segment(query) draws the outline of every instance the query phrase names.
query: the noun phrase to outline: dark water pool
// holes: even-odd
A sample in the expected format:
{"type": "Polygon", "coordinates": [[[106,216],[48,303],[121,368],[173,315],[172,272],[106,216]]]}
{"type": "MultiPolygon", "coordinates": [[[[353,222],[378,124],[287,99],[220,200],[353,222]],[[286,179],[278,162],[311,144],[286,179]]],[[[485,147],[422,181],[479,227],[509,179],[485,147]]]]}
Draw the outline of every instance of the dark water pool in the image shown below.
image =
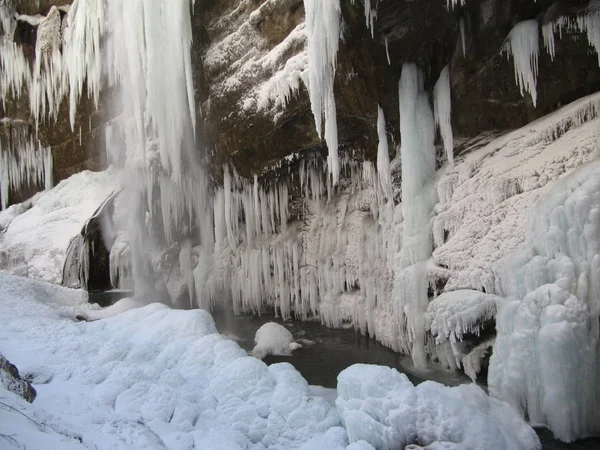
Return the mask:
{"type": "MultiPolygon", "coordinates": [[[[241,315],[236,316],[222,308],[213,312],[214,320],[219,331],[237,341],[240,346],[249,352],[253,349],[255,332],[264,324],[272,321],[280,323],[288,328],[296,340],[304,339],[314,342],[294,352],[292,356],[268,356],[263,360],[268,364],[279,362],[288,362],[294,366],[311,385],[333,388],[337,387],[337,375],[348,366],[358,363],[384,365],[395,368],[409,377],[413,383],[417,384],[426,380],[433,380],[452,386],[471,381],[466,376],[445,371],[440,367],[433,366],[429,371],[418,370],[411,364],[411,359],[395,352],[351,329],[334,330],[315,322],[282,321],[270,315],[254,316],[241,315]]],[[[536,429],[545,450],[600,450],[600,438],[587,439],[568,444],[555,440],[551,432],[545,429],[536,429]]],[[[126,296],[130,296],[132,292],[118,291],[112,291],[105,293],[90,293],[90,302],[99,303],[103,306],[107,306],[126,296]]]]}

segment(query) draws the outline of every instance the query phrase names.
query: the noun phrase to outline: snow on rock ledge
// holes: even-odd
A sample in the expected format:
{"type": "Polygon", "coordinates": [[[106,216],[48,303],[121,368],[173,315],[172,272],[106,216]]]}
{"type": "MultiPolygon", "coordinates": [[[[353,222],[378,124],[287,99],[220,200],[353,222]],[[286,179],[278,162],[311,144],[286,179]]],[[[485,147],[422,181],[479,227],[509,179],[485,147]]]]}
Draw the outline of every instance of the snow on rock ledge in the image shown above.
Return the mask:
{"type": "Polygon", "coordinates": [[[16,205],[0,213],[0,255],[0,269],[9,271],[16,274],[61,285],[67,250],[72,239],[78,235],[86,222],[106,199],[119,187],[117,172],[109,170],[97,173],[86,171],[79,173],[60,183],[52,190],[39,194],[22,205],[16,205]]]}

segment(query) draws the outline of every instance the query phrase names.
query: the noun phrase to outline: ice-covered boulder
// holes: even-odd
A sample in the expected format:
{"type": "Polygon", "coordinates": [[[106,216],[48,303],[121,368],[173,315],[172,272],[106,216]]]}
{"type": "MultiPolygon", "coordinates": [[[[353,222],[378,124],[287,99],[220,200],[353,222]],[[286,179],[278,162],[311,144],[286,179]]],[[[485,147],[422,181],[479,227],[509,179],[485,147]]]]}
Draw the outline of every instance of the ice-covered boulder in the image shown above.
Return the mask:
{"type": "Polygon", "coordinates": [[[261,326],[257,331],[255,337],[255,346],[252,352],[255,357],[261,359],[268,355],[275,355],[284,356],[291,355],[291,352],[301,347],[301,344],[295,343],[291,332],[281,325],[274,322],[270,322],[261,326]]]}

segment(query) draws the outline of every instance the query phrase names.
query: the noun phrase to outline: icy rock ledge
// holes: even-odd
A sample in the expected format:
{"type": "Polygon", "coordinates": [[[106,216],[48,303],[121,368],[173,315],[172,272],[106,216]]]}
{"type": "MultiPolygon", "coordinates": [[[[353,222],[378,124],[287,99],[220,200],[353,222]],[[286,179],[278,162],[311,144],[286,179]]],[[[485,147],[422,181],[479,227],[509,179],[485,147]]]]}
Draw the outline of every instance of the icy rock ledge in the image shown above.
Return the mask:
{"type": "Polygon", "coordinates": [[[292,351],[302,347],[301,344],[294,342],[293,336],[290,331],[281,325],[273,322],[269,322],[261,326],[257,331],[255,337],[255,346],[251,354],[257,358],[262,359],[268,355],[289,356],[292,351]]]}

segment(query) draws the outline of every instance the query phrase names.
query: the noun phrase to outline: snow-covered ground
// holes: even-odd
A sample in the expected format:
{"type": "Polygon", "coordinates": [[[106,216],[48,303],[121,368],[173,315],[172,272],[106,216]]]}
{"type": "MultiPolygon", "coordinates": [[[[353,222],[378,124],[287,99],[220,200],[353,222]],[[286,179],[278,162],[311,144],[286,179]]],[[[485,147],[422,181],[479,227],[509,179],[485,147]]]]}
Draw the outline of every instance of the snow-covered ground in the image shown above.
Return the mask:
{"type": "Polygon", "coordinates": [[[40,193],[24,203],[12,206],[0,213],[0,269],[24,276],[58,284],[62,284],[63,270],[69,244],[81,231],[86,222],[115,190],[119,189],[119,177],[115,170],[110,169],[103,172],[84,171],[64,180],[51,190],[40,193]]]}
{"type": "Polygon", "coordinates": [[[3,389],[0,393],[0,433],[11,438],[0,438],[0,448],[18,448],[16,442],[32,450],[52,448],[131,449],[299,449],[364,450],[389,448],[389,439],[398,438],[397,443],[441,446],[445,448],[476,449],[481,441],[498,449],[540,449],[540,444],[533,430],[506,404],[488,397],[476,385],[448,388],[432,382],[416,388],[402,375],[392,369],[373,366],[353,366],[339,375],[339,396],[334,407],[331,391],[311,387],[290,364],[269,365],[249,356],[234,342],[218,334],[211,316],[203,310],[177,311],[160,304],[153,304],[94,322],[76,322],[74,316],[90,308],[82,291],[74,291],[0,272],[0,316],[4,319],[0,332],[0,351],[21,370],[21,374],[32,380],[39,395],[31,406],[3,389]]]}

